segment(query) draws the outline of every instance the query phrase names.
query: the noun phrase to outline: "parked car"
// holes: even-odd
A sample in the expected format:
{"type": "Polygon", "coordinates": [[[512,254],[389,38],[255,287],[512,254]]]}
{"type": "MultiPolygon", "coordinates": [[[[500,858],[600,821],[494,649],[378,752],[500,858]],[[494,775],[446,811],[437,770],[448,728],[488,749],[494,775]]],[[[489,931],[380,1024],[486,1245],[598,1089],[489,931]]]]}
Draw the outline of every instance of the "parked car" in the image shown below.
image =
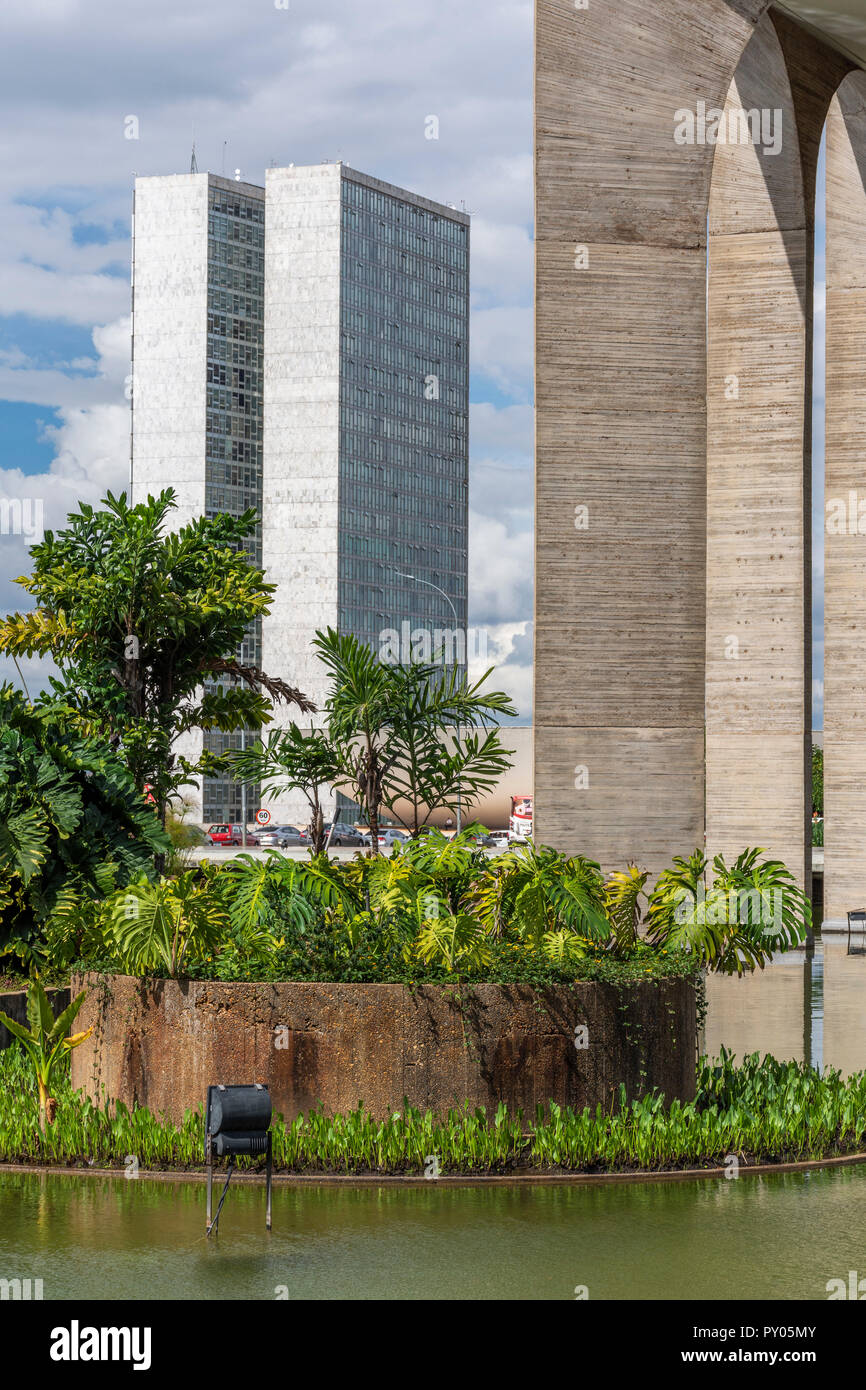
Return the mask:
{"type": "MultiPolygon", "coordinates": [[[[354,827],[345,822],[335,822],[331,836],[330,843],[331,847],[344,845],[355,847],[364,846],[364,835],[354,827]]],[[[325,832],[327,838],[329,827],[326,823],[325,832]]]]}
{"type": "Polygon", "coordinates": [[[293,846],[300,846],[304,844],[303,834],[296,826],[269,826],[257,832],[258,846],[285,848],[293,846]]]}
{"type": "MultiPolygon", "coordinates": [[[[358,847],[365,845],[365,838],[363,834],[347,823],[338,821],[334,823],[329,847],[353,846],[358,847]]],[[[301,834],[301,844],[309,845],[311,841],[309,826],[301,834]]],[[[326,822],[323,828],[326,842],[331,824],[326,822]]]]}
{"type": "Polygon", "coordinates": [[[401,845],[407,842],[410,838],[407,832],[394,827],[379,832],[378,841],[379,848],[390,848],[395,845],[401,845]]]}
{"type": "MultiPolygon", "coordinates": [[[[244,837],[244,827],[239,824],[216,823],[210,826],[206,833],[206,840],[210,845],[226,847],[243,845],[244,837]]],[[[246,841],[247,847],[255,847],[259,843],[258,834],[247,830],[246,835],[246,841]]]]}

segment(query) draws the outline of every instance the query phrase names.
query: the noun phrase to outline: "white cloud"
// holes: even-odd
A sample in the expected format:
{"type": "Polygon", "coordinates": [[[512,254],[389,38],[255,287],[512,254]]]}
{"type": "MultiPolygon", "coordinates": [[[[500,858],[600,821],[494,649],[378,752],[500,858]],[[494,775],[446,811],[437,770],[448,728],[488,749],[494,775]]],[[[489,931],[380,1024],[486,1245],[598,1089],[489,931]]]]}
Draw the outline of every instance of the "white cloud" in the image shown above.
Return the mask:
{"type": "Polygon", "coordinates": [[[511,533],[503,522],[477,513],[470,513],[469,558],[470,622],[475,625],[520,624],[531,619],[533,582],[532,561],[532,531],[528,529],[511,533]]]}
{"type": "Polygon", "coordinates": [[[129,475],[129,407],[124,405],[102,404],[86,409],[60,411],[62,424],[56,427],[48,425],[43,433],[55,443],[57,453],[48,476],[80,490],[86,501],[99,500],[106,490],[121,491],[127,486],[129,475]]]}
{"type": "Polygon", "coordinates": [[[474,370],[483,374],[502,391],[524,401],[530,398],[532,386],[534,355],[534,334],[533,311],[531,307],[504,306],[479,310],[473,313],[471,324],[471,351],[474,370]]]}
{"type": "Polygon", "coordinates": [[[532,405],[514,405],[498,407],[489,402],[472,403],[470,413],[470,436],[473,453],[485,458],[494,457],[502,461],[517,462],[531,468],[534,445],[534,411],[532,405]]]}
{"type": "Polygon", "coordinates": [[[486,653],[469,660],[469,674],[472,679],[479,679],[489,667],[494,668],[488,684],[491,688],[505,691],[518,709],[521,723],[531,718],[533,699],[533,674],[531,648],[531,622],[493,624],[486,628],[486,653]]]}
{"type": "MultiPolygon", "coordinates": [[[[17,468],[0,469],[0,499],[18,499],[26,504],[22,518],[28,515],[27,507],[38,509],[44,529],[57,529],[82,500],[96,505],[109,488],[118,492],[126,486],[129,472],[129,406],[123,401],[121,372],[128,368],[129,317],[93,330],[99,376],[79,386],[85,386],[84,397],[93,396],[93,403],[85,406],[64,405],[59,408],[60,424],[44,426],[43,435],[54,444],[55,456],[48,471],[30,475],[17,468]],[[123,341],[127,344],[124,364],[123,341]]],[[[12,583],[15,577],[29,570],[28,548],[35,537],[11,533],[7,522],[7,534],[0,534],[0,609],[29,607],[23,591],[12,583]]],[[[30,378],[42,376],[52,382],[62,374],[21,371],[20,375],[30,378]]],[[[69,388],[76,384],[61,377],[69,388]]]]}
{"type": "Polygon", "coordinates": [[[485,215],[473,218],[471,232],[472,280],[473,301],[480,307],[504,302],[531,304],[533,283],[533,244],[527,227],[491,221],[485,215]]]}
{"type": "Polygon", "coordinates": [[[120,277],[94,274],[70,274],[18,261],[0,263],[0,302],[6,315],[19,314],[91,326],[96,318],[111,318],[129,305],[129,286],[120,277]]]}

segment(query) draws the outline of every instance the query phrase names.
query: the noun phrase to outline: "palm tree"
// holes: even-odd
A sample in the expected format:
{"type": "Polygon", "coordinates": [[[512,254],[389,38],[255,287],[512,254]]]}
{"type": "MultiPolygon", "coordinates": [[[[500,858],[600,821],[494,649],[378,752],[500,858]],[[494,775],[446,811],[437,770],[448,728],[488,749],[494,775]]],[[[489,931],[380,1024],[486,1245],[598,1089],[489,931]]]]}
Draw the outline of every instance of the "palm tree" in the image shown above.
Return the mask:
{"type": "Polygon", "coordinates": [[[272,731],[267,737],[244,749],[227,755],[227,762],[238,780],[260,783],[265,797],[296,789],[303,794],[310,809],[310,836],[314,855],[322,852],[326,840],[322,802],[323,795],[340,777],[341,757],[326,731],[312,727],[306,732],[293,723],[286,730],[272,731]]]}
{"type": "Polygon", "coordinates": [[[377,853],[381,809],[408,794],[415,804],[413,831],[420,829],[419,809],[428,794],[441,806],[459,781],[472,792],[472,777],[476,790],[493,783],[508,764],[497,736],[465,741],[443,756],[443,742],[457,725],[469,730],[517,713],[506,693],[482,691],[490,670],[473,684],[459,668],[444,669],[431,663],[385,664],[374,650],[354,636],[329,629],[316,635],[314,645],[330,676],[331,686],[326,705],[331,743],[338,752],[341,777],[368,816],[373,850],[377,853]]]}

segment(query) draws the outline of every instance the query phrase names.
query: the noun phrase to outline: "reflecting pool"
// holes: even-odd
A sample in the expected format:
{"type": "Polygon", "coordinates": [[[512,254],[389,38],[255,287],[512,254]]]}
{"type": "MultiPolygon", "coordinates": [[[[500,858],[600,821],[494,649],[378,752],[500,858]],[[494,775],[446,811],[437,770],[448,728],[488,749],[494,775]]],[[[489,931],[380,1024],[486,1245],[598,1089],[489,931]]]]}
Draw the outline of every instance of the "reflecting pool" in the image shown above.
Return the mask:
{"type": "Polygon", "coordinates": [[[574,1299],[583,1288],[591,1300],[660,1299],[827,1299],[827,1282],[863,1265],[862,1231],[866,1228],[866,1164],[846,1168],[723,1180],[587,1185],[448,1187],[436,1182],[413,1185],[275,1187],[274,1230],[264,1231],[264,1193],[261,1185],[230,1188],[216,1239],[204,1240],[205,1194],[201,1184],[2,1173],[0,1177],[0,1276],[43,1280],[43,1299],[385,1299],[574,1299]]]}

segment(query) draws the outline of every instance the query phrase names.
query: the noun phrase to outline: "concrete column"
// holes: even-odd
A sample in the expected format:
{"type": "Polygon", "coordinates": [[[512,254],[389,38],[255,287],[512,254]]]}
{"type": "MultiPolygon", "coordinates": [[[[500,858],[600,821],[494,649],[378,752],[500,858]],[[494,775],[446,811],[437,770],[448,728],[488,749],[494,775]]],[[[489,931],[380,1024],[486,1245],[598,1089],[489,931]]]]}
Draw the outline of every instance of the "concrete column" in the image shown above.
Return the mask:
{"type": "MultiPolygon", "coordinates": [[[[311,645],[317,630],[338,626],[338,536],[340,421],[341,168],[337,165],[268,170],[266,188],[263,494],[263,563],[268,581],[277,585],[270,612],[262,621],[263,666],[297,685],[319,707],[318,722],[327,692],[326,674],[311,645]]],[[[310,811],[300,792],[289,792],[267,802],[275,822],[305,823],[310,811]]],[[[299,717],[295,707],[277,706],[272,729],[284,727],[299,717]]]]}
{"type": "Polygon", "coordinates": [[[806,622],[808,512],[804,484],[804,386],[807,319],[811,313],[810,239],[806,225],[797,124],[784,58],[770,18],[763,19],[747,47],[727,97],[721,142],[716,145],[709,209],[707,411],[706,853],[722,853],[729,862],[748,846],[762,846],[786,863],[803,887],[807,876],[806,828],[811,731],[806,622]]]}
{"type": "Polygon", "coordinates": [[[676,855],[703,843],[706,541],[706,223],[713,145],[675,140],[678,111],[723,106],[740,57],[766,5],[763,1],[624,0],[577,9],[572,0],[536,0],[536,290],[537,515],[535,661],[535,839],[594,857],[607,869],[634,859],[656,873],[676,855]]]}
{"type": "MultiPolygon", "coordinates": [[[[131,501],[136,504],[170,486],[176,492],[177,510],[170,514],[169,523],[176,530],[205,514],[206,475],[208,231],[208,173],[138,178],[135,187],[133,286],[133,392],[131,501]]],[[[196,728],[178,738],[175,752],[194,761],[201,759],[203,734],[196,728]]],[[[191,825],[203,821],[201,779],[183,791],[191,825]]]]}
{"type": "Polygon", "coordinates": [[[866,571],[866,222],[866,76],[859,72],[846,78],[831,104],[827,122],[825,576],[824,774],[825,794],[824,921],[843,923],[849,910],[866,907],[866,571]]]}

